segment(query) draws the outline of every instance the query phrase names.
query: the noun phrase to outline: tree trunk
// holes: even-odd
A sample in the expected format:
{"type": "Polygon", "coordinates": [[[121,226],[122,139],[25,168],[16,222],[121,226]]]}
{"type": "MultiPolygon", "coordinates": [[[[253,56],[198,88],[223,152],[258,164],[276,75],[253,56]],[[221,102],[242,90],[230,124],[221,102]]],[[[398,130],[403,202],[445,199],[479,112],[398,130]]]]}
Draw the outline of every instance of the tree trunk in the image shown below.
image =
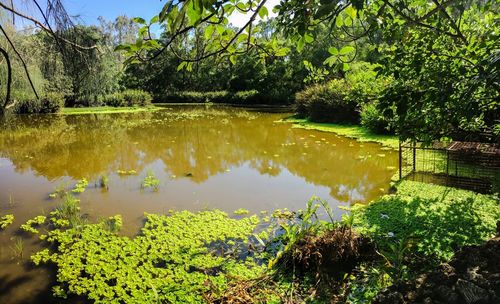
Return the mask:
{"type": "Polygon", "coordinates": [[[7,75],[7,82],[5,100],[0,109],[0,115],[4,114],[7,108],[11,98],[11,93],[12,73],[12,69],[10,59],[8,53],[4,49],[0,47],[0,51],[6,60],[8,77],[7,75]]]}

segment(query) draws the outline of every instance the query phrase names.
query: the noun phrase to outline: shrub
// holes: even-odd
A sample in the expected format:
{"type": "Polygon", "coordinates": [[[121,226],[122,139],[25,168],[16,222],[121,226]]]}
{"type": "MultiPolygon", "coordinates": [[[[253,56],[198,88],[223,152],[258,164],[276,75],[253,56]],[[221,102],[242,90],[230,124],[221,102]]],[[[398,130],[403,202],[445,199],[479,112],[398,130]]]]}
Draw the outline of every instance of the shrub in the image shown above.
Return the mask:
{"type": "Polygon", "coordinates": [[[145,91],[139,90],[124,90],[126,91],[122,92],[123,98],[124,101],[127,106],[146,106],[151,104],[152,98],[151,94],[145,91]]]}
{"type": "Polygon", "coordinates": [[[60,109],[64,107],[65,99],[63,95],[59,93],[53,92],[49,92],[44,95],[40,100],[40,112],[38,113],[57,113],[60,109]]]}
{"type": "Polygon", "coordinates": [[[16,100],[14,111],[17,114],[35,114],[40,112],[40,102],[38,101],[34,98],[30,98],[28,99],[24,99],[16,100]]]}
{"type": "Polygon", "coordinates": [[[390,122],[383,114],[379,108],[378,102],[365,103],[361,108],[360,114],[361,120],[361,125],[366,128],[375,133],[383,134],[387,133],[391,133],[390,126],[390,122]]]}
{"type": "Polygon", "coordinates": [[[355,123],[359,121],[359,114],[357,110],[357,104],[347,97],[350,91],[351,87],[345,80],[336,79],[327,83],[315,85],[305,89],[305,90],[296,94],[296,101],[298,114],[306,117],[313,121],[321,122],[355,123]]]}
{"type": "Polygon", "coordinates": [[[125,106],[125,102],[123,94],[119,93],[111,93],[113,94],[108,94],[100,97],[101,102],[106,105],[108,106],[117,107],[121,107],[125,106]]]}
{"type": "Polygon", "coordinates": [[[19,114],[24,114],[55,113],[59,111],[64,105],[64,95],[57,93],[52,92],[44,94],[38,101],[35,96],[21,95],[17,96],[15,100],[16,104],[14,108],[14,113],[19,114]]]}
{"type": "Polygon", "coordinates": [[[258,91],[256,90],[251,90],[249,91],[241,91],[234,93],[231,97],[231,103],[238,104],[255,104],[259,103],[260,95],[258,91]]]}
{"type": "Polygon", "coordinates": [[[245,104],[259,103],[261,100],[259,91],[254,90],[248,91],[241,91],[237,92],[219,91],[202,92],[184,91],[167,94],[163,101],[169,102],[188,103],[222,103],[245,104]]]}

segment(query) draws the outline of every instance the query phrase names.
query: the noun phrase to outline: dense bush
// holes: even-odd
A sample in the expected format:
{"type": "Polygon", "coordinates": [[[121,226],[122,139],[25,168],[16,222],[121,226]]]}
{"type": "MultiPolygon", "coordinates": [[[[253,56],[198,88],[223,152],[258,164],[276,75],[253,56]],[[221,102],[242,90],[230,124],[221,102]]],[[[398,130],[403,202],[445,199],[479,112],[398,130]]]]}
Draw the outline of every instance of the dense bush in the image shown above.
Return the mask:
{"type": "Polygon", "coordinates": [[[237,92],[221,91],[201,92],[183,91],[169,94],[162,98],[161,102],[178,103],[218,103],[241,104],[256,104],[261,103],[261,95],[258,91],[254,90],[248,91],[241,91],[237,92]]]}
{"type": "Polygon", "coordinates": [[[389,119],[385,117],[379,107],[378,102],[372,102],[361,105],[361,109],[360,114],[361,125],[366,128],[375,133],[382,134],[387,133],[391,133],[390,124],[389,119]]]}
{"type": "Polygon", "coordinates": [[[60,109],[64,107],[65,99],[63,95],[58,93],[53,92],[49,92],[44,95],[40,100],[40,112],[38,113],[55,113],[59,112],[60,109]]]}
{"type": "Polygon", "coordinates": [[[232,94],[230,102],[234,104],[257,104],[261,98],[259,92],[255,90],[252,90],[248,91],[240,91],[233,94],[232,94]]]}
{"type": "Polygon", "coordinates": [[[335,79],[326,83],[314,85],[296,94],[296,112],[298,116],[319,122],[356,123],[361,119],[367,127],[378,133],[386,133],[389,121],[379,112],[376,106],[379,97],[391,81],[391,77],[378,76],[375,70],[378,66],[363,62],[352,64],[352,70],[346,74],[345,79],[335,79]]]}
{"type": "Polygon", "coordinates": [[[15,99],[16,103],[14,107],[14,113],[19,114],[57,113],[64,105],[64,96],[61,94],[51,92],[53,93],[46,93],[38,100],[33,96],[20,96],[15,99]]]}
{"type": "Polygon", "coordinates": [[[137,106],[142,106],[142,107],[150,105],[152,100],[152,96],[147,92],[140,90],[126,90],[119,93],[115,93],[104,95],[99,98],[100,102],[105,105],[114,107],[137,106]]]}
{"type": "Polygon", "coordinates": [[[100,101],[105,105],[115,107],[121,107],[125,106],[125,102],[123,96],[123,94],[119,93],[111,93],[113,94],[108,94],[100,97],[100,101]]]}
{"type": "Polygon", "coordinates": [[[351,87],[345,80],[339,79],[335,79],[327,83],[314,85],[296,94],[296,106],[298,114],[311,120],[312,121],[323,122],[355,123],[359,121],[359,115],[356,102],[348,98],[351,87]]]}
{"type": "Polygon", "coordinates": [[[139,90],[126,90],[121,94],[123,95],[123,99],[127,106],[146,106],[151,104],[152,98],[151,94],[145,91],[139,90]]]}

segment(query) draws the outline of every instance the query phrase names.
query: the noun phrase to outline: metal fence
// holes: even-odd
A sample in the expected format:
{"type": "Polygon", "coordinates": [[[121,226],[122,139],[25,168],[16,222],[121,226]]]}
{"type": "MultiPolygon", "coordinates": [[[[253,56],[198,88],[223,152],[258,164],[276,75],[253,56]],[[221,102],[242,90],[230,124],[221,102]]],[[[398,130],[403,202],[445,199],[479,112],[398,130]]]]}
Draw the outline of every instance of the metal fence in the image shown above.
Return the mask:
{"type": "Polygon", "coordinates": [[[427,146],[420,143],[413,142],[409,143],[400,143],[399,156],[399,178],[444,185],[472,190],[483,193],[499,192],[500,180],[500,148],[492,144],[477,143],[469,142],[453,142],[447,145],[440,143],[435,143],[427,146]]]}

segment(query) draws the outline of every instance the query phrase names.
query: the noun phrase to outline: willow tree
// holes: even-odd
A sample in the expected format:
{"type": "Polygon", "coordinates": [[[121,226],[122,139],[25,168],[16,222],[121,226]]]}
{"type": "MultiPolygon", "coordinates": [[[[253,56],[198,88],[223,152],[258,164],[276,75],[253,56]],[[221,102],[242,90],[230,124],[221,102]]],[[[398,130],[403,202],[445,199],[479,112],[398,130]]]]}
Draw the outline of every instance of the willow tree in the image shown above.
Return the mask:
{"type": "MultiPolygon", "coordinates": [[[[0,1],[0,10],[12,15],[12,22],[21,19],[25,22],[31,23],[38,29],[48,34],[51,38],[53,43],[60,54],[69,58],[73,58],[77,54],[85,53],[96,48],[94,45],[80,45],[77,40],[73,30],[75,26],[71,18],[68,14],[61,0],[47,0],[43,2],[38,0],[32,0],[27,2],[32,4],[34,12],[41,17],[36,19],[27,12],[15,6],[13,1],[0,1]]],[[[11,101],[12,68],[10,55],[7,49],[0,48],[0,52],[4,58],[7,65],[7,71],[6,96],[0,108],[0,114],[4,114],[4,112],[15,105],[15,101],[11,101]]],[[[8,42],[9,46],[12,51],[22,64],[25,73],[35,96],[38,100],[40,96],[33,84],[31,77],[24,59],[18,50],[14,42],[5,30],[4,25],[0,24],[0,30],[2,34],[8,42]]]]}

